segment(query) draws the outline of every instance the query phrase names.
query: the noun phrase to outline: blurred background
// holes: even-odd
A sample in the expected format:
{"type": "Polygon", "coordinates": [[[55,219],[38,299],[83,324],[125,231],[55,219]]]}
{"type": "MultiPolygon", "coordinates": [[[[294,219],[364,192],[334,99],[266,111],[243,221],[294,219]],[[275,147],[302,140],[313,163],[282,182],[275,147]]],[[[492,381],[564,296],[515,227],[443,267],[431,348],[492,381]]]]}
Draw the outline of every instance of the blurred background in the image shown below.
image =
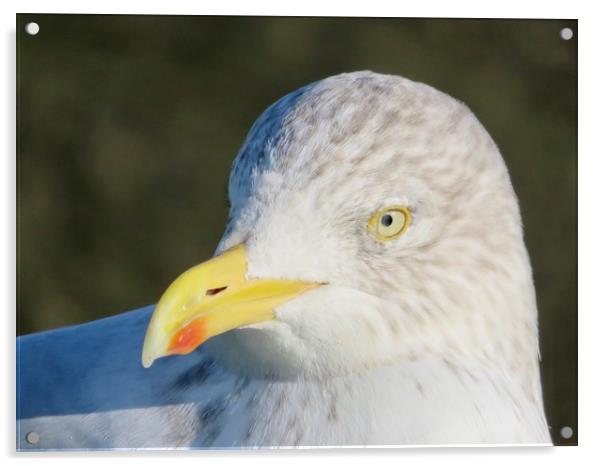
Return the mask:
{"type": "Polygon", "coordinates": [[[18,106],[17,111],[17,237],[17,334],[26,334],[105,317],[155,302],[173,278],[185,269],[212,255],[227,218],[226,189],[230,164],[255,118],[274,100],[304,84],[341,72],[365,69],[404,76],[431,85],[467,103],[494,138],[506,160],[521,204],[528,248],[531,255],[539,303],[543,383],[547,414],[555,444],[577,443],[577,21],[567,20],[485,20],[235,17],[32,15],[17,15],[18,106]],[[41,31],[32,37],[24,32],[25,23],[37,21],[41,31]],[[564,439],[559,432],[564,425],[573,428],[572,438],[564,439]],[[560,30],[569,27],[574,32],[571,40],[562,40],[560,30]]]}

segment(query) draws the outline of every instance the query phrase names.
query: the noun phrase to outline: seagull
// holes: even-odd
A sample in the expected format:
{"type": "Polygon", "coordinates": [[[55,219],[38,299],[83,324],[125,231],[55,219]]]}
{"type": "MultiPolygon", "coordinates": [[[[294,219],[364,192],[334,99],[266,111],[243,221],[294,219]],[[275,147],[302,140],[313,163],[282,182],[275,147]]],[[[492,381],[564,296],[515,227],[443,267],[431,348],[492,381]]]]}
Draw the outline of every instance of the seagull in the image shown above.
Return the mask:
{"type": "Polygon", "coordinates": [[[168,287],[158,304],[87,324],[19,337],[17,343],[17,449],[24,450],[139,448],[232,448],[338,446],[496,444],[552,444],[543,407],[540,379],[536,298],[517,200],[506,165],[494,141],[465,104],[431,87],[397,76],[364,71],[336,75],[305,86],[274,102],[254,123],[233,164],[229,180],[230,216],[213,258],[187,270],[168,287]]]}

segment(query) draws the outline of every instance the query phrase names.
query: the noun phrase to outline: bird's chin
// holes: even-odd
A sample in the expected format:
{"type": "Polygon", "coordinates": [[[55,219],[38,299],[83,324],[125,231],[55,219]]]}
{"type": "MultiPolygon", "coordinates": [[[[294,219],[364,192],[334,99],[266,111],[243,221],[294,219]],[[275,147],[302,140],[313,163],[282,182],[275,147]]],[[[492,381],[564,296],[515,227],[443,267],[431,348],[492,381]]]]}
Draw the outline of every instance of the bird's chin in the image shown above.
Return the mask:
{"type": "Polygon", "coordinates": [[[205,343],[207,350],[226,367],[239,373],[256,378],[296,379],[301,378],[312,379],[363,372],[388,363],[398,354],[402,340],[400,336],[393,335],[386,320],[378,310],[384,303],[378,298],[358,290],[328,285],[310,291],[279,307],[275,313],[276,319],[254,324],[229,331],[211,339],[205,343]]]}
{"type": "Polygon", "coordinates": [[[239,328],[225,333],[211,339],[205,344],[208,352],[219,362],[231,371],[254,378],[288,380],[311,376],[310,363],[311,357],[304,353],[306,350],[304,346],[292,333],[286,324],[278,321],[268,321],[239,328]]]}

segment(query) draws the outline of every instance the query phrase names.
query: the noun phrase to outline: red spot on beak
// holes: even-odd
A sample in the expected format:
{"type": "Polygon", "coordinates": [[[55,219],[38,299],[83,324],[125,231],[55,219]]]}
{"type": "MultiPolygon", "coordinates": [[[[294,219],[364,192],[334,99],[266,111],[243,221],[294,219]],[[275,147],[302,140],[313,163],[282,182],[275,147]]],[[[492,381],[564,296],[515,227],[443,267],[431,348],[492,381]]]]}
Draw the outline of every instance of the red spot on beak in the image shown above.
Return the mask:
{"type": "Polygon", "coordinates": [[[204,319],[201,318],[193,321],[187,324],[174,335],[171,340],[168,348],[169,354],[188,354],[194,350],[205,341],[206,333],[204,319]]]}

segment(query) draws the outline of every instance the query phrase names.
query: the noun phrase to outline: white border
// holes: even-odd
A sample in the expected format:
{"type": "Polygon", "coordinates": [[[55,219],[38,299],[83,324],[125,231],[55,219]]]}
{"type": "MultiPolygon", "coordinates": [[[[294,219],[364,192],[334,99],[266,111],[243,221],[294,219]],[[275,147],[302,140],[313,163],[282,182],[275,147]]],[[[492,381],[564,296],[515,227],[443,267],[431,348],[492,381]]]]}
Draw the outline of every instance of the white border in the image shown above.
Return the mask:
{"type": "Polygon", "coordinates": [[[439,1],[405,2],[389,2],[381,0],[362,2],[323,0],[306,0],[302,2],[287,2],[256,0],[251,2],[233,1],[206,2],[147,0],[143,2],[113,0],[99,1],[63,0],[45,1],[24,0],[17,3],[19,12],[90,13],[151,14],[194,14],[217,15],[250,15],[325,16],[353,16],[456,17],[525,18],[558,18],[567,19],[576,17],[576,2],[547,1],[545,7],[535,2],[528,2],[516,0],[505,0],[503,5],[491,6],[484,2],[462,0],[453,2],[439,1]]]}
{"type": "Polygon", "coordinates": [[[4,319],[2,348],[6,350],[1,360],[4,383],[1,384],[4,419],[0,436],[5,456],[15,462],[14,406],[15,216],[15,12],[157,14],[214,14],[328,16],[403,16],[521,18],[578,18],[579,62],[579,382],[579,447],[542,448],[522,447],[487,448],[391,449],[286,450],[234,451],[109,453],[105,452],[18,454],[21,460],[44,457],[48,462],[62,465],[66,462],[80,463],[85,457],[94,463],[110,458],[127,457],[127,461],[162,464],[168,456],[177,456],[176,461],[197,464],[208,461],[244,462],[248,465],[285,462],[298,465],[309,461],[323,463],[341,460],[350,463],[376,460],[391,464],[403,461],[420,462],[436,460],[450,464],[484,464],[493,465],[522,462],[556,465],[599,463],[601,456],[598,452],[601,410],[602,380],[599,361],[602,324],[602,304],[597,281],[601,250],[602,150],[596,136],[600,133],[601,117],[600,26],[594,2],[566,1],[531,2],[508,0],[494,5],[490,2],[458,0],[385,2],[376,0],[357,2],[348,1],[306,0],[301,2],[253,1],[190,2],[173,0],[124,1],[120,0],[86,1],[78,0],[30,1],[3,0],[0,4],[3,30],[1,89],[4,108],[1,113],[0,140],[4,151],[0,168],[2,200],[0,204],[3,227],[0,231],[3,255],[0,281],[4,319]]]}

